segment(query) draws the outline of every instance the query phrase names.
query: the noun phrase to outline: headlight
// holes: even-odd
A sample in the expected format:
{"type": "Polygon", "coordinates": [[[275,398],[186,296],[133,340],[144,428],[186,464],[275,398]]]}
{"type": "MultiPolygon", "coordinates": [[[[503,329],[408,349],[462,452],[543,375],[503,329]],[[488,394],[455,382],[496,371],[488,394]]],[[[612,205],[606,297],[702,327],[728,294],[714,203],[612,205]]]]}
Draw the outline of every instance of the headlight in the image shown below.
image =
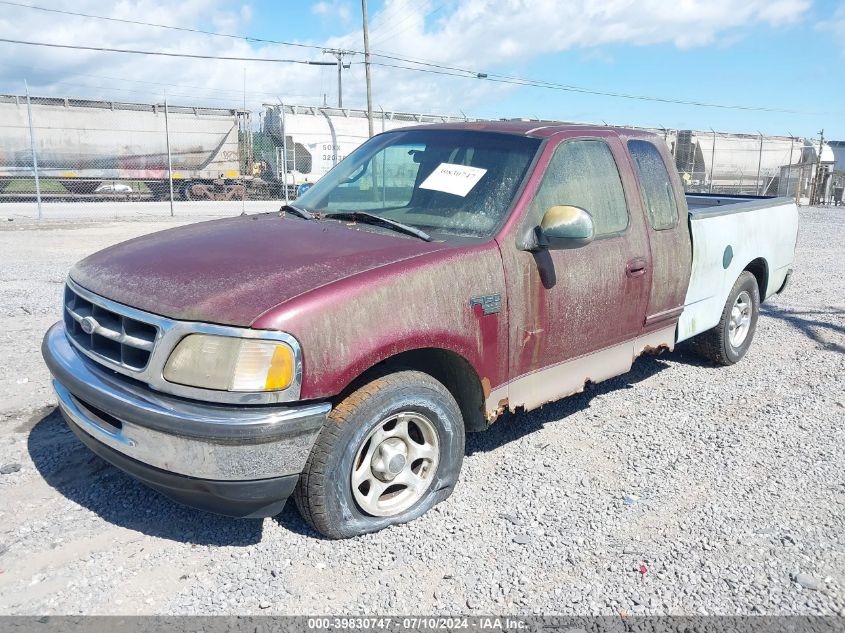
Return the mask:
{"type": "Polygon", "coordinates": [[[294,351],[283,342],[203,334],[193,334],[182,339],[171,354],[164,368],[163,377],[170,382],[207,389],[234,391],[273,391],[287,388],[292,383],[295,367],[294,351]]]}

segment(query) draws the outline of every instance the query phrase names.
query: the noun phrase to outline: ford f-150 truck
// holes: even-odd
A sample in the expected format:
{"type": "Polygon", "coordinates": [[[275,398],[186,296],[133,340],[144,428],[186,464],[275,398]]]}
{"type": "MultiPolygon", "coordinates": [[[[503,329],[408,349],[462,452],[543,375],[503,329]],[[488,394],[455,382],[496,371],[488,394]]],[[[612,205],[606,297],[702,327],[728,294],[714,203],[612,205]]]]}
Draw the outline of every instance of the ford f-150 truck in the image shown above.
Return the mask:
{"type": "Polygon", "coordinates": [[[133,239],[88,256],[70,271],[64,294],[63,319],[47,332],[42,348],[65,419],[78,438],[99,456],[174,499],[210,511],[242,517],[273,516],[292,494],[303,516],[319,533],[339,539],[414,519],[448,497],[459,479],[466,431],[482,431],[506,411],[531,410],[629,370],[639,354],[673,349],[677,342],[696,336],[701,352],[723,365],[739,362],[752,342],[761,302],[784,288],[793,262],[799,213],[791,200],[685,195],[663,140],[642,131],[533,122],[488,122],[421,126],[379,134],[358,148],[296,201],[275,212],[193,224],[133,239]]]}

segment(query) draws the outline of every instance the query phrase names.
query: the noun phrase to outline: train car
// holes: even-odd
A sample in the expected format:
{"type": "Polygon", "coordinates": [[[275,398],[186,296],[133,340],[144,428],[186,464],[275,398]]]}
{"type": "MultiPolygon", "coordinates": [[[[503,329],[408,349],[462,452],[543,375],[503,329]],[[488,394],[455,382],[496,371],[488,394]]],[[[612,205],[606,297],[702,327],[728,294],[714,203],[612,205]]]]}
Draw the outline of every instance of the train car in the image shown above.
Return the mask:
{"type": "MultiPolygon", "coordinates": [[[[163,105],[47,97],[31,98],[33,130],[43,197],[98,199],[135,197],[163,199],[169,195],[168,168],[168,139],[170,144],[174,193],[179,199],[294,198],[370,137],[366,110],[358,109],[264,103],[256,128],[248,111],[237,109],[171,106],[165,111],[163,105]]],[[[813,141],[791,137],[719,133],[711,131],[649,129],[665,138],[687,191],[729,193],[744,195],[791,195],[807,199],[816,177],[817,148],[813,141]]],[[[32,153],[26,97],[0,94],[0,200],[20,197],[21,185],[29,196],[34,195],[32,153]]],[[[466,121],[468,117],[378,110],[373,112],[375,133],[418,124],[466,121]]],[[[832,171],[832,151],[825,145],[820,168],[832,171]]]]}
{"type": "Polygon", "coordinates": [[[688,191],[699,192],[713,191],[743,195],[778,195],[779,190],[790,189],[789,183],[782,181],[783,167],[805,163],[808,142],[801,138],[777,136],[721,133],[691,130],[678,130],[673,150],[678,170],[684,181],[688,191]]]}
{"type": "MultiPolygon", "coordinates": [[[[802,174],[803,182],[814,175],[812,141],[794,137],[720,133],[708,131],[643,128],[662,136],[670,147],[686,189],[691,192],[716,192],[743,195],[776,195],[780,192],[805,189],[791,180],[793,172],[802,174]]],[[[264,140],[256,142],[256,156],[267,173],[268,180],[287,184],[291,197],[300,187],[307,187],[368,138],[367,114],[363,110],[291,105],[265,105],[262,128],[264,140]]],[[[374,111],[374,132],[430,122],[463,121],[465,117],[374,111]]]]}
{"type": "MultiPolygon", "coordinates": [[[[89,196],[101,193],[135,192],[153,198],[162,198],[169,194],[168,173],[168,136],[169,140],[175,194],[185,199],[241,197],[244,193],[244,175],[241,166],[248,152],[241,152],[241,131],[249,129],[249,113],[241,110],[199,107],[169,106],[166,117],[163,105],[33,96],[31,100],[32,124],[40,178],[55,185],[45,195],[66,195],[55,190],[78,196],[89,196]]],[[[0,195],[16,181],[33,178],[32,148],[26,97],[0,94],[0,195]]]]}
{"type": "MultiPolygon", "coordinates": [[[[314,183],[349,153],[369,138],[369,130],[366,110],[326,107],[265,104],[262,123],[263,139],[255,141],[255,155],[262,165],[262,178],[279,183],[283,191],[286,185],[289,195],[295,196],[297,191],[314,183]]],[[[466,121],[466,117],[381,111],[373,111],[374,133],[420,124],[466,121]]]]}

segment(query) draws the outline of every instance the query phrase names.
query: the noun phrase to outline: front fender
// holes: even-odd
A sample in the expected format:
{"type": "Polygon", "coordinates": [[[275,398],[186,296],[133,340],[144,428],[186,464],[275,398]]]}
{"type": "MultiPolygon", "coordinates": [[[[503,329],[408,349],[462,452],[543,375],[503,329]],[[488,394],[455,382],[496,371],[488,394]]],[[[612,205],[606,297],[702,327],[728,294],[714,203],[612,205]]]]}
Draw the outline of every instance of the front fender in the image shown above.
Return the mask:
{"type": "Polygon", "coordinates": [[[494,387],[507,381],[507,306],[502,261],[495,241],[484,244],[438,252],[364,272],[318,288],[286,302],[261,316],[252,324],[253,328],[281,330],[293,335],[301,344],[303,355],[302,400],[334,397],[359,376],[375,365],[403,352],[424,348],[444,349],[460,355],[472,365],[483,383],[494,387]],[[499,311],[486,314],[476,299],[494,295],[502,297],[499,311]]]}

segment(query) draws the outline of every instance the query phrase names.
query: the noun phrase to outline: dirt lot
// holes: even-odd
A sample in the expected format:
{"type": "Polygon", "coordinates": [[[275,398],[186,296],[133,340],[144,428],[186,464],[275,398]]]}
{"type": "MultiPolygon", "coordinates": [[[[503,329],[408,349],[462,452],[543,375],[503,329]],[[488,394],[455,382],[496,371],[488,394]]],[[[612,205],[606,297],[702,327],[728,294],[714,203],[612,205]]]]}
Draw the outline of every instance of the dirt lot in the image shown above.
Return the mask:
{"type": "Polygon", "coordinates": [[[632,372],[529,415],[509,416],[486,433],[470,436],[460,484],[449,500],[413,524],[344,542],[323,541],[305,526],[291,505],[273,520],[230,520],[179,507],[96,458],[75,439],[59,418],[39,349],[42,334],[60,315],[61,286],[69,267],[82,256],[120,240],[201,218],[90,221],[51,220],[42,225],[20,218],[0,226],[0,339],[4,350],[0,378],[0,614],[295,613],[626,613],[717,614],[786,613],[845,615],[845,274],[845,210],[803,209],[795,276],[788,291],[765,305],[750,354],[737,366],[719,369],[699,360],[685,346],[671,354],[640,359],[632,372]]]}

